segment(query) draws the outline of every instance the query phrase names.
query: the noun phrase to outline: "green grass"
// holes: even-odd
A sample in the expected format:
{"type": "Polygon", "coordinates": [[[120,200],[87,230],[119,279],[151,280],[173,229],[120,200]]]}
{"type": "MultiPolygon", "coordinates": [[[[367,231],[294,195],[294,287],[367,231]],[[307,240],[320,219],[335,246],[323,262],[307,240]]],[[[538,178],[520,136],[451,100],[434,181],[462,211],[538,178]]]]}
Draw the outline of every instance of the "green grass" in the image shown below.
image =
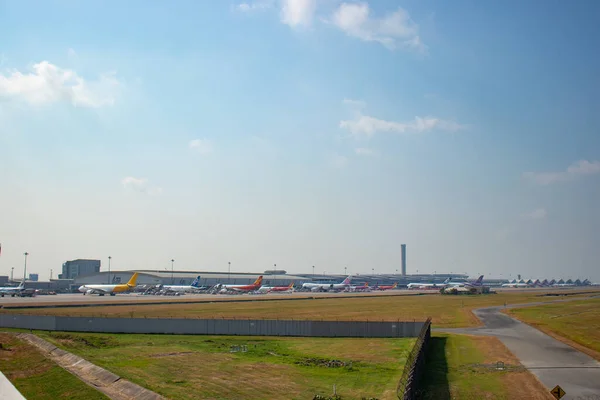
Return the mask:
{"type": "Polygon", "coordinates": [[[423,399],[439,399],[443,398],[462,399],[480,399],[492,394],[498,399],[509,399],[501,379],[506,372],[499,372],[485,366],[485,356],[472,337],[457,335],[435,335],[432,339],[427,362],[427,370],[422,388],[424,392],[423,399]]]}
{"type": "Polygon", "coordinates": [[[283,338],[170,335],[134,335],[43,332],[36,332],[43,338],[123,377],[172,399],[276,399],[310,399],[316,394],[331,394],[333,385],[337,385],[337,392],[345,399],[359,399],[363,397],[376,397],[380,399],[394,399],[397,382],[402,372],[406,356],[414,343],[414,339],[283,338]],[[247,345],[248,352],[230,353],[231,345],[247,345]],[[340,367],[327,367],[322,364],[332,360],[340,360],[346,364],[340,367]]]}
{"type": "Polygon", "coordinates": [[[496,338],[492,337],[444,334],[433,334],[426,358],[426,367],[420,387],[421,392],[418,398],[422,400],[446,399],[465,400],[478,400],[482,399],[505,400],[513,399],[546,400],[551,399],[549,392],[533,375],[522,366],[511,352],[496,338]],[[496,368],[497,362],[503,362],[505,367],[502,371],[496,368]]]}
{"type": "Polygon", "coordinates": [[[87,385],[74,376],[46,358],[31,346],[11,335],[0,333],[0,340],[6,350],[0,350],[0,369],[19,391],[29,400],[80,399],[84,400],[109,399],[101,393],[87,385]]]}
{"type": "Polygon", "coordinates": [[[546,332],[554,334],[573,342],[586,348],[592,350],[589,354],[600,360],[600,298],[593,299],[551,304],[540,306],[508,310],[509,314],[546,332]]]}
{"type": "Polygon", "coordinates": [[[154,305],[133,305],[63,308],[0,310],[0,312],[12,312],[20,314],[49,315],[132,317],[216,318],[251,318],[310,319],[314,318],[348,320],[424,320],[431,315],[434,326],[447,328],[475,326],[480,323],[470,310],[475,308],[498,305],[523,303],[550,300],[554,298],[540,297],[543,292],[531,291],[469,296],[445,296],[439,295],[370,297],[313,299],[286,301],[278,300],[255,302],[250,301],[238,302],[219,301],[214,303],[154,305]]]}

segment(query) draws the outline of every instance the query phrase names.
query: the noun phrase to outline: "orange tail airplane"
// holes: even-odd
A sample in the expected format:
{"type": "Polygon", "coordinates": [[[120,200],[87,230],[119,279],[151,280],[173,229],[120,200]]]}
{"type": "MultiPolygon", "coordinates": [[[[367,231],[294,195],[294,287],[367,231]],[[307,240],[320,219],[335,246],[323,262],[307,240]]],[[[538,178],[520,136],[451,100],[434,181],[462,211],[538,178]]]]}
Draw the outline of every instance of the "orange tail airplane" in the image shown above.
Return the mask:
{"type": "Polygon", "coordinates": [[[395,289],[397,286],[397,282],[393,284],[395,285],[382,285],[378,286],[378,290],[386,290],[395,289]]]}
{"type": "Polygon", "coordinates": [[[254,291],[258,290],[261,286],[263,278],[263,276],[262,275],[257,278],[253,284],[249,285],[222,285],[221,288],[222,291],[240,291],[245,292],[254,291]]]}

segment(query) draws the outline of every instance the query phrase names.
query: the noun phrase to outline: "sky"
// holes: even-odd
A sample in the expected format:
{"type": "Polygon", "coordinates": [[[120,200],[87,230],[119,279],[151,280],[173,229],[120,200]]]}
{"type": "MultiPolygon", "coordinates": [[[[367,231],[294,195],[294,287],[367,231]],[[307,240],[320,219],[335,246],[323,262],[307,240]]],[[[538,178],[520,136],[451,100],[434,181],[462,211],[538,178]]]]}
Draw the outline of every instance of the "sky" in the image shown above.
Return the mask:
{"type": "Polygon", "coordinates": [[[407,243],[407,273],[464,273],[502,278],[587,278],[600,282],[600,52],[599,2],[547,2],[453,0],[359,1],[317,0],[207,1],[0,0],[0,274],[21,277],[26,251],[28,270],[45,279],[59,275],[63,261],[80,258],[101,259],[103,271],[111,255],[111,270],[170,268],[172,258],[177,270],[226,271],[260,272],[275,267],[293,273],[349,273],[395,273],[400,267],[400,244],[407,243]]]}

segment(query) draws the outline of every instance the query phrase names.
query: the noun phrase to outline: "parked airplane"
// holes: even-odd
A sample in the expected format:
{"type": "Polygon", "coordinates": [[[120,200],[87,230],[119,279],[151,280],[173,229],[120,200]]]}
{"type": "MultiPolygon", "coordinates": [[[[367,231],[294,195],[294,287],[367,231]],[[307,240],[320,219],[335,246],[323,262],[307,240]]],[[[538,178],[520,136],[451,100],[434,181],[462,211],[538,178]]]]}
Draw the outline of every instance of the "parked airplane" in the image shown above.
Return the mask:
{"type": "Polygon", "coordinates": [[[502,284],[501,287],[516,288],[528,288],[532,286],[526,283],[505,283],[507,284],[502,284]]]}
{"type": "Polygon", "coordinates": [[[312,291],[323,291],[338,290],[342,290],[346,288],[350,285],[352,277],[348,275],[348,277],[338,284],[320,283],[304,283],[302,286],[303,289],[308,289],[312,291]]]}
{"type": "Polygon", "coordinates": [[[135,272],[130,279],[126,284],[107,284],[85,285],[80,286],[78,290],[85,295],[96,294],[103,296],[106,294],[113,296],[117,293],[123,293],[128,292],[134,289],[137,281],[138,274],[139,273],[135,272]]]}
{"type": "Polygon", "coordinates": [[[444,290],[444,292],[449,293],[454,290],[461,292],[472,292],[477,290],[483,287],[483,279],[484,275],[481,275],[477,280],[473,281],[462,282],[453,284],[454,283],[449,283],[447,287],[444,290]]]}
{"type": "Polygon", "coordinates": [[[189,285],[162,285],[162,289],[164,290],[176,292],[193,292],[199,289],[200,289],[200,282],[201,276],[197,276],[193,282],[189,285]]]}
{"type": "Polygon", "coordinates": [[[253,284],[249,285],[217,285],[217,289],[218,289],[220,293],[226,293],[227,291],[231,291],[248,292],[258,290],[261,286],[262,281],[264,277],[262,275],[257,278],[253,284]]]}
{"type": "Polygon", "coordinates": [[[17,287],[0,287],[0,297],[4,297],[5,295],[9,295],[12,297],[14,297],[24,290],[24,281],[25,283],[24,279],[17,287]]]}
{"type": "Polygon", "coordinates": [[[454,283],[450,282],[448,282],[448,286],[455,287],[469,287],[482,286],[483,279],[484,275],[481,275],[478,279],[473,281],[459,282],[454,283]]]}
{"type": "Polygon", "coordinates": [[[351,285],[347,287],[348,290],[352,292],[361,291],[370,291],[371,289],[372,288],[368,286],[368,282],[365,282],[363,285],[359,286],[355,286],[351,285]]]}
{"type": "Polygon", "coordinates": [[[409,283],[407,286],[408,289],[435,289],[444,288],[450,285],[452,285],[450,282],[450,278],[448,278],[442,283],[409,283]]]}
{"type": "Polygon", "coordinates": [[[375,290],[379,290],[383,291],[387,290],[396,289],[398,284],[397,282],[392,285],[377,285],[379,286],[375,287],[375,290]]]}
{"type": "Polygon", "coordinates": [[[293,291],[293,288],[294,282],[292,282],[287,286],[262,286],[257,290],[261,293],[278,292],[289,292],[293,291]]]}

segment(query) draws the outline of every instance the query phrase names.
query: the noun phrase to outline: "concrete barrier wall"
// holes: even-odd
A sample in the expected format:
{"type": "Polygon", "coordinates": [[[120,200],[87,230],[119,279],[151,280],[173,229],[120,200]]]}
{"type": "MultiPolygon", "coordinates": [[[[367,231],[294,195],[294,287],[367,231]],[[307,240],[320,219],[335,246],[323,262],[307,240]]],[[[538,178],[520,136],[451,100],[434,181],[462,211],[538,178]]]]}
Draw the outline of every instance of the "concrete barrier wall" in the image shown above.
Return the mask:
{"type": "Polygon", "coordinates": [[[205,319],[125,318],[108,318],[22,315],[0,314],[0,327],[56,331],[119,333],[193,334],[202,335],[283,336],[336,337],[418,337],[424,322],[339,321],[274,320],[205,319]]]}

